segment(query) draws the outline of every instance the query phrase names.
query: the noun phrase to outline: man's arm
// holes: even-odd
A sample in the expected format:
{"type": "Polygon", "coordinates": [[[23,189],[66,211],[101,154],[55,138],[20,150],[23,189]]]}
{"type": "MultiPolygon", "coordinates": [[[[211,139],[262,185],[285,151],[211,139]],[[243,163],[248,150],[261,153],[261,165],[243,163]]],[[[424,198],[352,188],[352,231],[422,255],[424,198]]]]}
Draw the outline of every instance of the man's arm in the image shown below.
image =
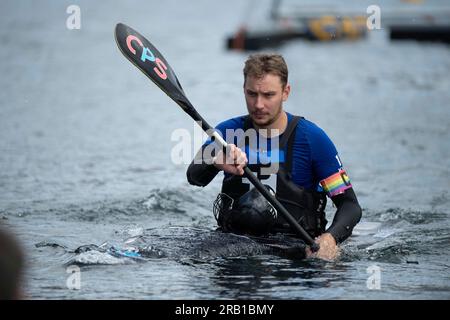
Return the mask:
{"type": "Polygon", "coordinates": [[[357,199],[356,195],[353,189],[349,188],[342,193],[331,197],[332,201],[336,205],[337,209],[331,225],[326,232],[331,234],[333,236],[337,243],[340,243],[347,239],[352,233],[354,227],[360,220],[362,215],[362,211],[357,199]]]}
{"type": "Polygon", "coordinates": [[[336,243],[341,243],[350,236],[354,227],[359,221],[361,217],[361,210],[349,177],[344,169],[335,146],[331,140],[322,129],[312,125],[310,128],[309,138],[311,149],[314,174],[320,179],[320,184],[324,191],[337,207],[337,210],[334,216],[332,224],[326,232],[332,235],[336,243]]]}
{"type": "Polygon", "coordinates": [[[204,150],[207,146],[205,144],[197,153],[193,160],[189,166],[187,172],[187,179],[190,184],[203,187],[209,184],[214,178],[220,170],[212,164],[212,159],[208,159],[207,161],[203,158],[204,150]]]}
{"type": "Polygon", "coordinates": [[[230,174],[243,176],[244,172],[244,168],[248,162],[246,153],[233,144],[228,144],[226,156],[221,149],[218,151],[217,156],[214,156],[215,151],[213,149],[210,157],[205,159],[203,150],[208,146],[203,146],[190,165],[187,171],[187,178],[190,184],[200,186],[205,186],[210,183],[219,171],[224,171],[230,174]]]}
{"type": "Polygon", "coordinates": [[[354,227],[360,220],[362,211],[359,205],[355,194],[352,188],[348,188],[342,193],[331,197],[332,201],[336,205],[337,209],[332,225],[328,228],[329,229],[315,240],[320,246],[319,252],[313,253],[307,248],[307,255],[311,257],[313,256],[328,260],[333,260],[337,258],[339,254],[339,249],[337,245],[342,242],[350,236],[354,227]]]}

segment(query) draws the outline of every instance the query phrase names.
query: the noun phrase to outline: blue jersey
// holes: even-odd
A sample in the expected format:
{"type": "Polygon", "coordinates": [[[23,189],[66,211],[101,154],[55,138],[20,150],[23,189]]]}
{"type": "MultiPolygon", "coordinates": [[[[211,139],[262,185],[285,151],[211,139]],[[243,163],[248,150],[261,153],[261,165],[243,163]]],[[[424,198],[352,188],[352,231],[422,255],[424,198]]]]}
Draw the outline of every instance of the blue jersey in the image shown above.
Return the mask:
{"type": "MultiPolygon", "coordinates": [[[[292,179],[294,183],[309,190],[324,190],[330,197],[342,193],[351,186],[349,179],[342,167],[336,148],[331,140],[322,129],[310,121],[302,118],[299,122],[294,133],[295,137],[292,147],[292,179]]],[[[285,161],[286,150],[271,149],[273,143],[271,139],[267,139],[264,148],[264,154],[248,147],[245,150],[250,164],[253,161],[265,163],[269,162],[276,155],[277,161],[281,163],[285,161]]],[[[235,137],[227,134],[227,130],[233,131],[239,129],[243,129],[246,116],[241,116],[224,121],[217,125],[216,130],[226,139],[228,143],[239,144],[235,137]]],[[[293,115],[288,113],[287,114],[289,122],[293,119],[293,115]]],[[[281,134],[277,139],[283,139],[281,134]]],[[[257,149],[261,150],[259,143],[257,149]]],[[[210,143],[209,139],[206,144],[210,143]]]]}

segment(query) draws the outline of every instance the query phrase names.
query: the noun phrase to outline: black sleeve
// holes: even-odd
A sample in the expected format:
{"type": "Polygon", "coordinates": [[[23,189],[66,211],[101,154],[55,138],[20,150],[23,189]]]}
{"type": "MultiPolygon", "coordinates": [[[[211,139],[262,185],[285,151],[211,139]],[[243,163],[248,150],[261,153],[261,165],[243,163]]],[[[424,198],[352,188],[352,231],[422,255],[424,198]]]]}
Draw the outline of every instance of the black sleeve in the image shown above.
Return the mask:
{"type": "Polygon", "coordinates": [[[326,232],[329,232],[335,239],[337,243],[340,243],[347,239],[352,233],[354,227],[360,220],[362,215],[362,211],[355,194],[353,189],[351,188],[342,193],[331,198],[333,202],[337,208],[333,221],[331,225],[326,232]]]}
{"type": "Polygon", "coordinates": [[[215,167],[214,165],[205,163],[205,159],[202,158],[203,152],[205,145],[199,151],[189,166],[186,173],[188,182],[193,185],[200,186],[204,187],[210,183],[214,178],[220,170],[215,167]]]}

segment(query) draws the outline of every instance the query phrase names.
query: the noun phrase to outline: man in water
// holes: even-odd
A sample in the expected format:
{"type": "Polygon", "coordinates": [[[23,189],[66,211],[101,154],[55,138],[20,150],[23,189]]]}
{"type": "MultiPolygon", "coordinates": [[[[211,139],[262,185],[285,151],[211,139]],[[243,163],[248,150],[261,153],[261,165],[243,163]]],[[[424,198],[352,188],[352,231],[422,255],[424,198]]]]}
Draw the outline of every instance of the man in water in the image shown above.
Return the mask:
{"type": "Polygon", "coordinates": [[[248,166],[271,191],[289,212],[320,246],[320,250],[315,253],[307,250],[307,255],[330,260],[335,259],[339,252],[337,245],[349,237],[361,217],[361,210],[349,179],[343,167],[336,148],[325,132],[313,123],[301,117],[295,116],[283,110],[283,103],[288,99],[291,89],[288,79],[288,69],[283,56],[275,54],[256,54],[249,57],[244,66],[244,92],[248,114],[221,122],[216,128],[229,145],[226,155],[219,148],[211,149],[214,145],[210,139],[204,144],[187,170],[188,183],[199,186],[206,186],[220,171],[224,171],[222,190],[215,203],[218,223],[223,230],[237,233],[264,234],[281,232],[293,233],[288,223],[267,203],[261,207],[261,200],[244,177],[244,167],[248,166]],[[325,209],[326,195],[331,199],[337,208],[332,224],[326,229],[325,209]],[[253,209],[248,206],[252,200],[255,204],[253,209]]]}

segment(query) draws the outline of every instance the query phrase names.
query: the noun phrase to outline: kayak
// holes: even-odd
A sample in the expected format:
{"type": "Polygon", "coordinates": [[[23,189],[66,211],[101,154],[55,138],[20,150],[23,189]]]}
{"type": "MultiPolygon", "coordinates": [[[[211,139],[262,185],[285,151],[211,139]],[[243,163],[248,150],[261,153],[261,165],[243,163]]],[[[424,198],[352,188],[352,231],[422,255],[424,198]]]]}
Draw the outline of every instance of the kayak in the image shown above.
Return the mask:
{"type": "Polygon", "coordinates": [[[146,229],[144,234],[127,239],[119,244],[106,242],[100,245],[83,245],[72,251],[76,255],[70,260],[74,263],[89,264],[89,260],[94,264],[109,264],[109,257],[114,257],[114,263],[118,263],[117,258],[126,263],[127,261],[142,262],[154,259],[165,258],[184,261],[189,260],[204,261],[221,257],[226,258],[263,255],[273,255],[294,260],[300,260],[306,258],[306,244],[300,239],[288,234],[277,234],[260,237],[227,233],[217,230],[207,230],[199,228],[178,227],[146,229]]]}
{"type": "Polygon", "coordinates": [[[306,258],[306,250],[307,246],[304,241],[298,238],[293,235],[287,234],[280,234],[271,235],[263,237],[256,237],[250,236],[250,238],[264,246],[270,249],[273,254],[284,257],[292,259],[298,260],[306,258]]]}

